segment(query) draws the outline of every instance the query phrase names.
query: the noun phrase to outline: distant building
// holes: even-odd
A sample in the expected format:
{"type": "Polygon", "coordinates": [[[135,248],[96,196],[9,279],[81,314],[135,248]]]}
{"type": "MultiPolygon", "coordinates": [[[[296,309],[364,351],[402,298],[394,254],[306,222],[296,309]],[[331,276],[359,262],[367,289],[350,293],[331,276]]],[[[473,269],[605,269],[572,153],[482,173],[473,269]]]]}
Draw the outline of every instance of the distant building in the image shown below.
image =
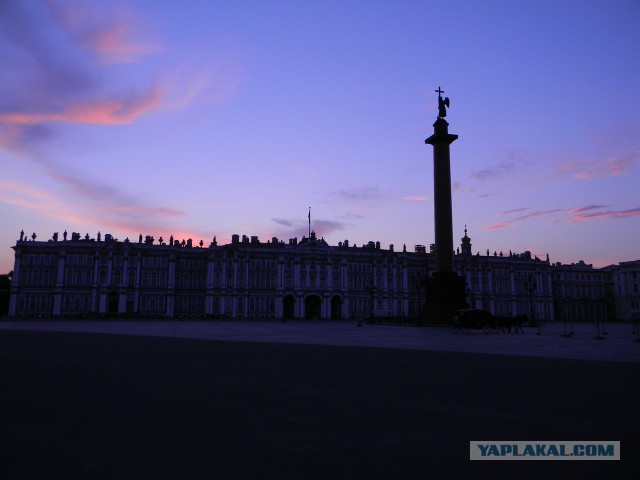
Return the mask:
{"type": "Polygon", "coordinates": [[[633,261],[623,262],[618,265],[613,274],[613,285],[614,291],[616,312],[619,320],[631,321],[640,321],[640,293],[639,289],[640,277],[640,259],[633,261]]]}
{"type": "Polygon", "coordinates": [[[613,308],[613,293],[608,289],[612,276],[612,271],[603,269],[594,269],[592,265],[582,261],[569,265],[557,263],[553,266],[553,288],[555,315],[556,319],[562,321],[590,322],[597,321],[613,320],[615,316],[613,308]]]}

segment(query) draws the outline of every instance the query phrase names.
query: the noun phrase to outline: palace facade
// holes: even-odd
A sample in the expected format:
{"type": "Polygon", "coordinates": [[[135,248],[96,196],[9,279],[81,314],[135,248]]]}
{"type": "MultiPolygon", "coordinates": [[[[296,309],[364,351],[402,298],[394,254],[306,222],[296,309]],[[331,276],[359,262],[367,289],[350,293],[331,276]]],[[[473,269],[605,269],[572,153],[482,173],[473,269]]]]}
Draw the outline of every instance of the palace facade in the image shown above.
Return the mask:
{"type": "MultiPolygon", "coordinates": [[[[378,241],[359,246],[350,245],[348,240],[332,246],[312,232],[309,238],[261,241],[256,237],[233,235],[230,244],[218,245],[216,238],[207,246],[191,242],[138,237],[138,242],[119,241],[108,235],[91,238],[74,232],[69,240],[66,233],[61,241],[56,233],[48,241],[37,241],[35,234],[29,239],[22,234],[14,247],[15,257],[9,315],[16,317],[81,317],[126,316],[148,318],[287,318],[358,319],[367,317],[414,318],[422,316],[429,301],[426,279],[435,271],[435,252],[417,244],[412,251],[381,248],[378,241]]],[[[555,315],[552,282],[552,268],[548,259],[542,260],[529,254],[473,254],[466,230],[461,245],[454,257],[455,271],[465,278],[467,302],[470,308],[482,308],[503,316],[525,315],[540,320],[553,320],[555,315]]]]}

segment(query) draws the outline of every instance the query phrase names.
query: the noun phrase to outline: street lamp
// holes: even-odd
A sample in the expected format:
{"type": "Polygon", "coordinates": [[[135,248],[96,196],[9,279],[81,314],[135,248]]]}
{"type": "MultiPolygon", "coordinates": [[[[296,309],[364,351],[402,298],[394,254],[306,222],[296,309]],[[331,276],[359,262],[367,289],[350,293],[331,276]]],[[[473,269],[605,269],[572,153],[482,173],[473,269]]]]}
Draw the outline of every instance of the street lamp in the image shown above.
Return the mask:
{"type": "Polygon", "coordinates": [[[527,280],[525,280],[525,288],[529,294],[529,315],[530,319],[537,325],[537,331],[536,335],[541,335],[541,327],[540,322],[535,320],[534,314],[533,303],[533,293],[536,291],[537,285],[532,274],[529,274],[527,280]]]}

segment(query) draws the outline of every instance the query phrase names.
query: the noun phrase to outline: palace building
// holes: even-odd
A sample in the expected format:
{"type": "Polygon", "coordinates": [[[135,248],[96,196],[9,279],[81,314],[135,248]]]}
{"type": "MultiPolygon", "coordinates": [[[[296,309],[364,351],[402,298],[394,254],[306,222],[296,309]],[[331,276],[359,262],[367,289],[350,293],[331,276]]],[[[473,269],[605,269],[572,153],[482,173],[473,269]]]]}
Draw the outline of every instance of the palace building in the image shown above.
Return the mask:
{"type": "Polygon", "coordinates": [[[377,316],[404,317],[417,315],[420,307],[418,280],[426,275],[426,262],[416,260],[425,254],[384,250],[372,242],[361,247],[350,246],[348,240],[332,247],[312,232],[310,238],[291,239],[286,243],[275,238],[265,243],[254,237],[234,235],[230,244],[218,245],[216,239],[207,247],[193,245],[192,241],[155,242],[152,237],[140,238],[138,243],[117,240],[110,236],[95,239],[73,233],[70,240],[58,240],[57,235],[45,242],[22,238],[16,243],[14,277],[9,315],[14,316],[61,316],[124,315],[175,318],[191,317],[270,318],[351,318],[377,316]]]}
{"type": "MultiPolygon", "coordinates": [[[[138,242],[119,241],[108,234],[94,238],[73,232],[68,240],[66,231],[61,241],[56,233],[48,241],[37,241],[34,233],[30,239],[22,234],[14,247],[15,259],[9,314],[16,317],[88,317],[121,316],[147,318],[262,318],[351,319],[372,318],[415,319],[423,315],[429,301],[426,283],[435,270],[434,246],[428,253],[424,246],[416,245],[412,251],[380,248],[380,242],[369,242],[363,246],[350,245],[348,240],[332,246],[313,232],[308,238],[283,240],[274,238],[264,243],[256,237],[233,235],[229,244],[219,245],[215,237],[208,247],[201,242],[156,239],[140,235],[138,242]]],[[[541,260],[527,252],[520,254],[473,254],[466,230],[461,245],[454,257],[454,269],[465,279],[467,304],[471,308],[481,308],[502,316],[526,315],[541,320],[553,320],[552,270],[548,259],[541,260]]]]}

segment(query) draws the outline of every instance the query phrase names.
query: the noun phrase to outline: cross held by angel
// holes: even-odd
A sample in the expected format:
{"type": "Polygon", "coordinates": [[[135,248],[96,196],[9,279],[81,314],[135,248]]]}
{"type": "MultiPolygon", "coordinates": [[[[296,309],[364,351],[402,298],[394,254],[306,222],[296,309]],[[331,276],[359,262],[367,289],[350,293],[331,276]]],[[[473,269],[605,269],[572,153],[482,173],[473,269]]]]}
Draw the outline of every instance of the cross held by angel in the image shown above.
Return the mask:
{"type": "Polygon", "coordinates": [[[442,98],[441,94],[445,92],[443,91],[442,91],[440,87],[435,91],[439,94],[438,101],[438,118],[442,118],[446,116],[447,114],[446,110],[450,105],[450,101],[448,97],[442,98]]]}

